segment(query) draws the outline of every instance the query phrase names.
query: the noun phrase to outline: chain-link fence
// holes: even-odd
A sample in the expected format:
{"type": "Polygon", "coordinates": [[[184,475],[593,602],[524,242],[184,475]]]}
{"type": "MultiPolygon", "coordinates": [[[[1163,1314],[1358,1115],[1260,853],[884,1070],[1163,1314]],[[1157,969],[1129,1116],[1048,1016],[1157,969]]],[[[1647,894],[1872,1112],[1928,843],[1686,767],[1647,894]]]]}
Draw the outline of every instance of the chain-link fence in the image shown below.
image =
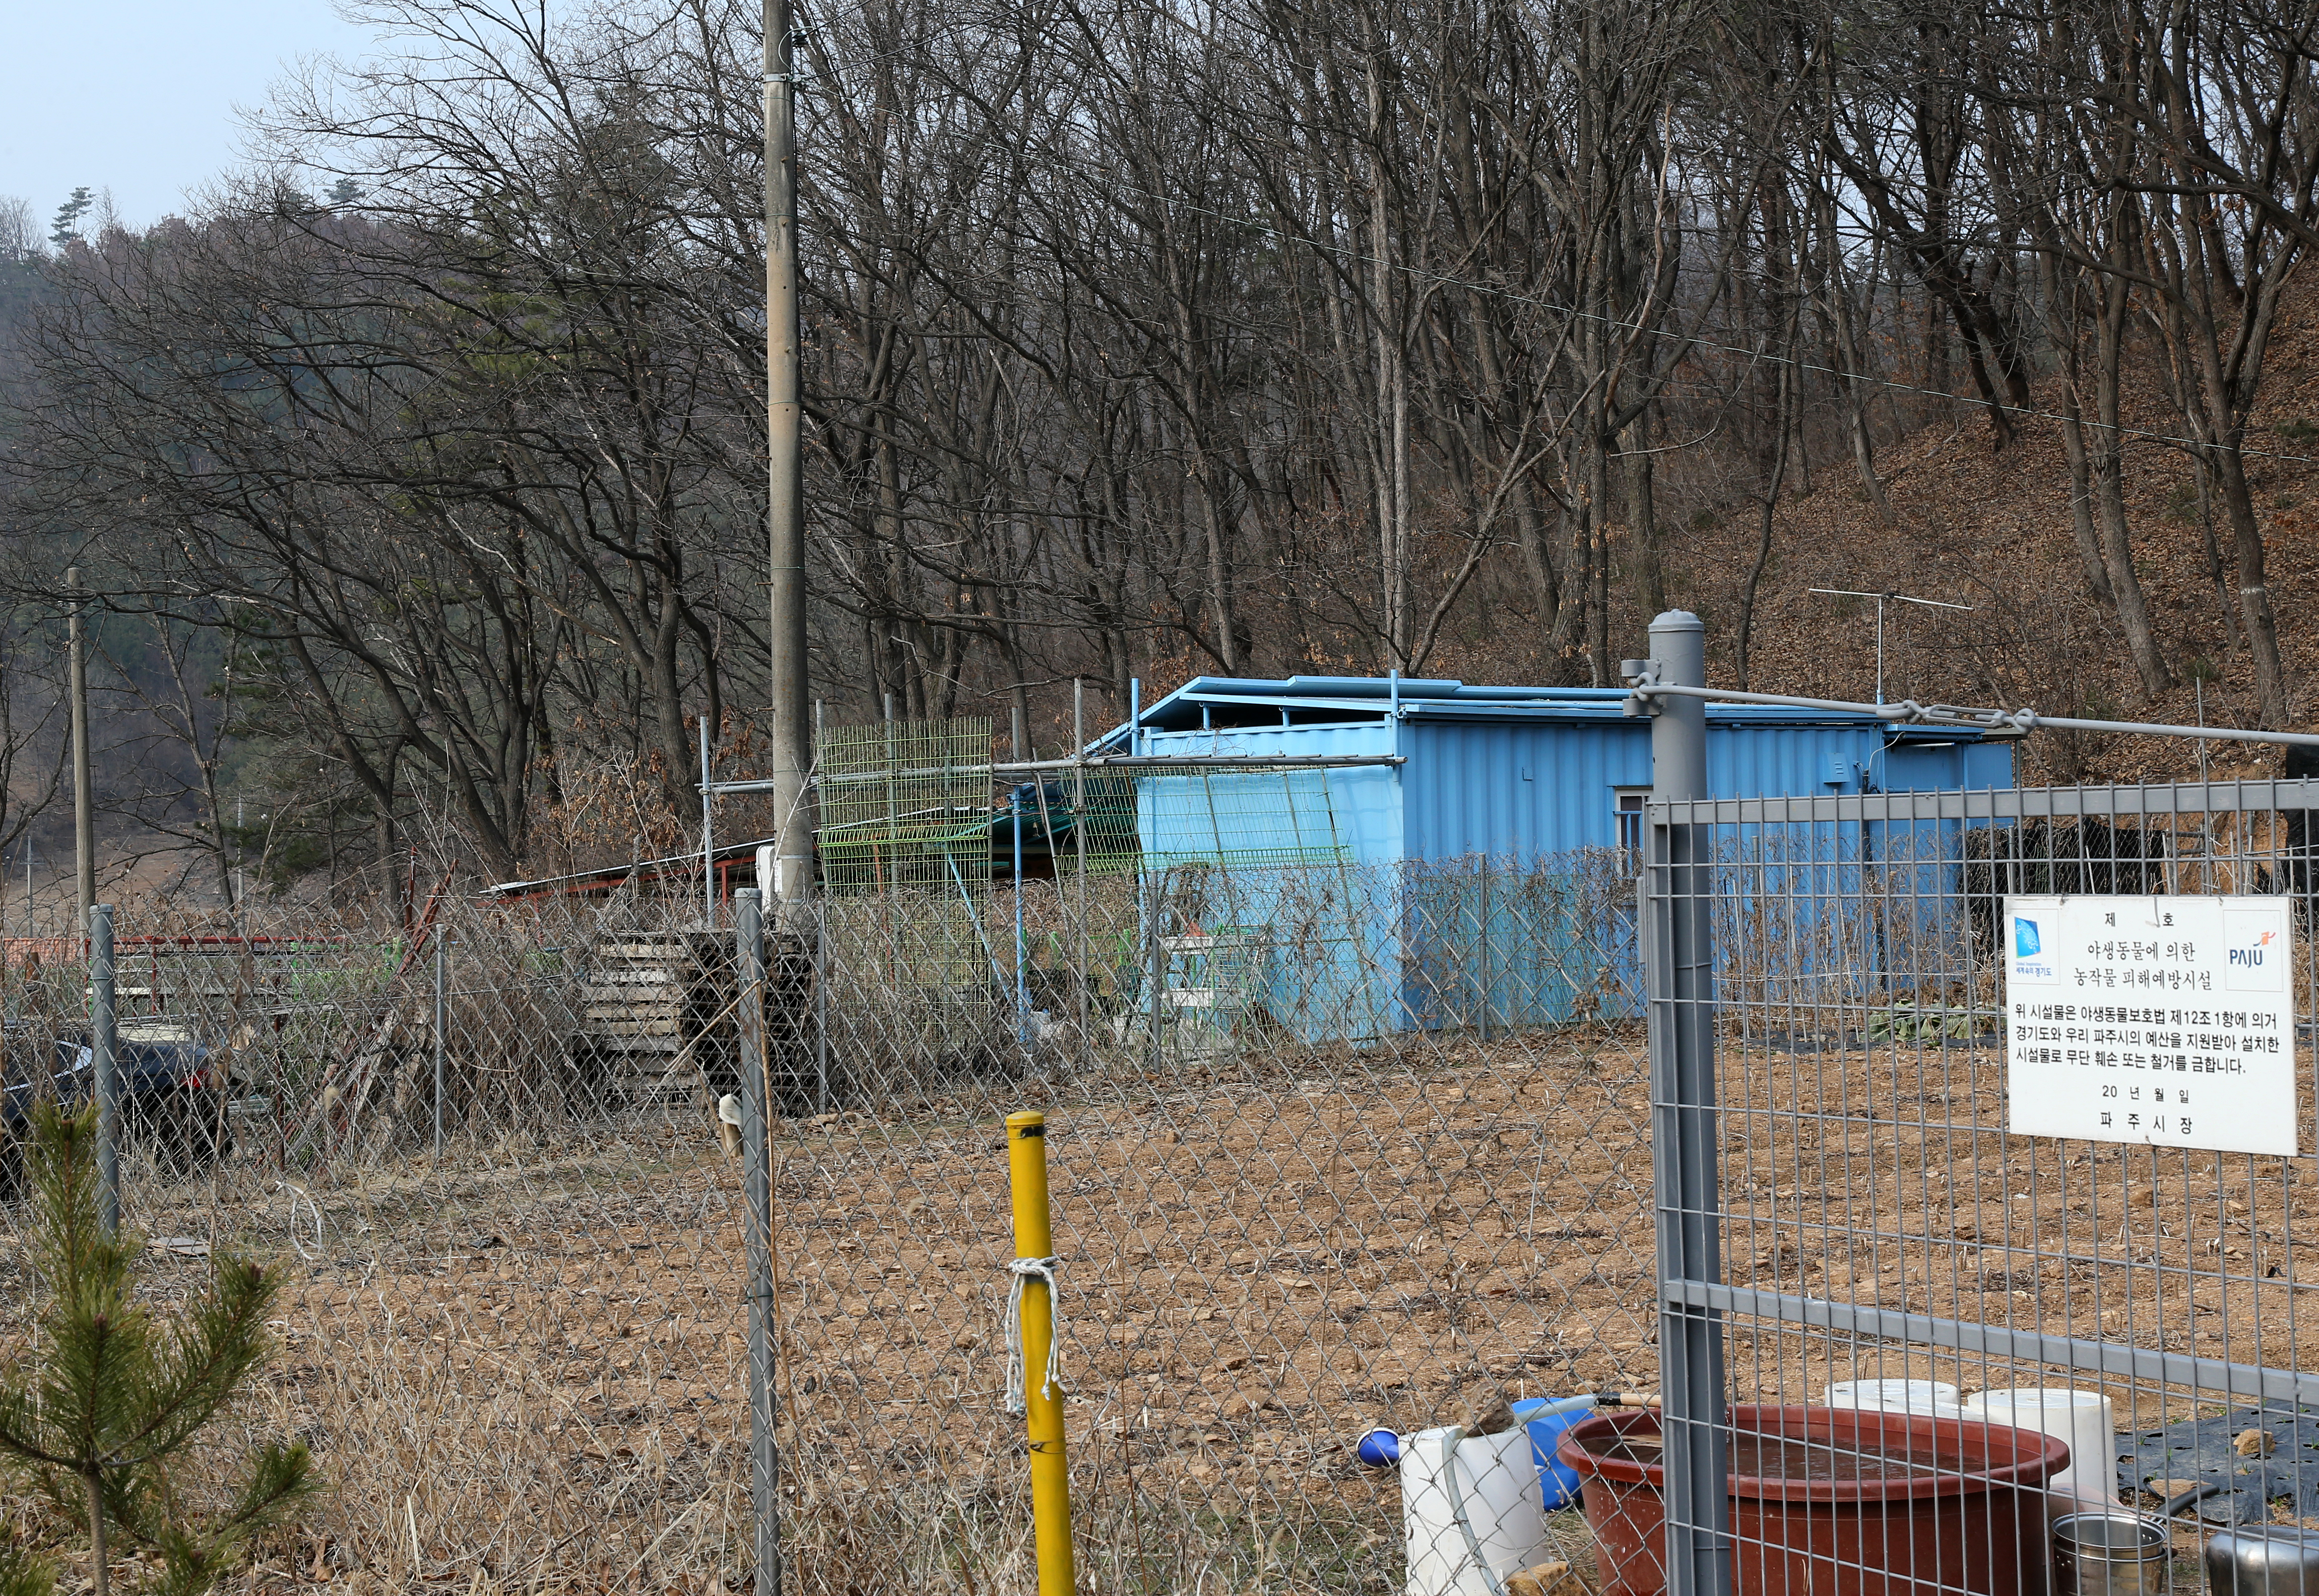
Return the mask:
{"type": "MultiPolygon", "coordinates": [[[[1403,1559],[1396,1479],[1356,1459],[1359,1434],[1471,1420],[1511,1399],[1653,1382],[1647,1112],[1630,861],[1610,852],[1529,862],[1184,864],[827,896],[807,930],[772,938],[768,1005],[777,1433],[788,1586],[798,1591],[1028,1590],[1031,1528],[1021,1421],[1003,1411],[1009,1225],[1003,1117],[1025,1105],[1047,1112],[1079,1557],[1087,1591],[1397,1588],[1403,1559]]],[[[119,912],[116,984],[128,1109],[122,1205],[163,1297],[197,1287],[216,1249],[250,1249],[289,1267],[276,1360],[241,1422],[308,1439],[331,1486],[296,1538],[265,1549],[266,1566],[400,1589],[453,1581],[512,1590],[743,1586],[752,1575],[743,1165],[720,1135],[715,1105],[743,1088],[744,1045],[729,924],[704,926],[693,888],[428,904],[407,924],[356,912],[275,909],[234,927],[129,906],[119,912]]],[[[14,947],[7,984],[14,1078],[85,1072],[88,976],[75,943],[14,947]]]]}
{"type": "MultiPolygon", "coordinates": [[[[129,906],[118,915],[116,987],[124,1132],[121,1183],[124,1224],[147,1239],[145,1285],[164,1302],[200,1289],[219,1250],[236,1248],[283,1264],[289,1276],[273,1326],[279,1348],[235,1423],[310,1443],[329,1488],[296,1534],[263,1546],[253,1578],[356,1579],[371,1589],[712,1589],[746,1567],[749,1504],[738,1170],[699,1104],[735,1069],[729,942],[632,895],[610,902],[486,906],[441,897],[410,923],[356,911],[261,910],[241,925],[129,906]]],[[[88,972],[79,943],[9,944],[6,1050],[12,1084],[75,1096],[89,1074],[88,972]]],[[[14,1204],[0,1212],[7,1312],[31,1303],[14,1204]]],[[[193,1499],[203,1490],[198,1468],[180,1476],[193,1499]]]]}
{"type": "Polygon", "coordinates": [[[1513,1398],[1652,1383],[1654,1316],[1643,1056],[1630,877],[1610,852],[1548,860],[1178,868],[1022,884],[968,915],[939,897],[835,899],[826,906],[831,1056],[844,1068],[833,1108],[796,1124],[781,1149],[783,1414],[800,1491],[792,1540],[800,1589],[1028,1588],[1031,1526],[1020,1422],[1002,1411],[1009,1239],[1004,1114],[1027,1105],[1047,1114],[1080,1565],[1086,1590],[1393,1589],[1402,1578],[1402,1528],[1395,1477],[1363,1467],[1352,1442],[1373,1425],[1407,1432],[1480,1417],[1513,1398]]]}
{"type": "MultiPolygon", "coordinates": [[[[1034,1534],[1023,1421],[1009,1411],[1007,1114],[1045,1112],[1080,1590],[1656,1594],[1657,1591],[2044,1592],[2062,1508],[2096,1507],[2147,1582],[2188,1585],[2214,1532],[2319,1519],[2319,1403],[2300,1301],[2311,1098],[2304,786],[2239,786],[1653,802],[1637,849],[1367,863],[1309,839],[1254,856],[1056,849],[1015,870],[1023,839],[950,823],[906,871],[880,852],[766,942],[762,985],[691,885],[429,901],[407,916],[277,906],[234,924],[124,906],[114,969],[127,1108],[122,1201],[158,1296],[186,1293],[230,1246],[284,1262],[279,1355],[236,1422],[309,1440],[330,1491],[248,1574],[408,1590],[744,1589],[777,1533],[787,1590],[1029,1591],[1034,1534]],[[769,1105],[760,1303],[771,1376],[752,1432],[748,1113],[719,1116],[727,1097],[769,1105]],[[2262,998],[2203,990],[2242,930],[2292,953],[2262,998]],[[1667,1411],[1595,1415],[1584,1394],[1665,1385],[1667,1411]],[[2069,916],[2124,906],[2150,922],[2094,936],[2069,916]],[[752,1443],[777,1482],[770,1519],[753,1509],[752,1443]],[[1372,1468],[1358,1443],[1378,1427],[1409,1456],[1372,1468]]],[[[11,1081],[74,1091],[88,1068],[88,971],[77,942],[9,943],[4,1002],[11,1081]]],[[[6,1312],[32,1298],[8,1229],[6,1312]]]]}

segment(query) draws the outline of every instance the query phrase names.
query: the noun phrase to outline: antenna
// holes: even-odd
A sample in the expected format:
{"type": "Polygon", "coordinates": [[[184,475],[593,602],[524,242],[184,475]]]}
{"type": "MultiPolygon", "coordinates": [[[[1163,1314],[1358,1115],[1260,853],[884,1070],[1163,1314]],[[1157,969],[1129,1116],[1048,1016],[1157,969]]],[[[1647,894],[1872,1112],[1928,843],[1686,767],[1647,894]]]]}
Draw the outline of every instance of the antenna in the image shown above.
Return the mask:
{"type": "Polygon", "coordinates": [[[1887,703],[1885,692],[1885,605],[1888,600],[1953,610],[1970,611],[1972,607],[1965,604],[1937,600],[1886,591],[1881,592],[1812,588],[1808,592],[1819,595],[1866,598],[1875,600],[1877,606],[1876,638],[1876,701],[1880,708],[1887,703]]]}

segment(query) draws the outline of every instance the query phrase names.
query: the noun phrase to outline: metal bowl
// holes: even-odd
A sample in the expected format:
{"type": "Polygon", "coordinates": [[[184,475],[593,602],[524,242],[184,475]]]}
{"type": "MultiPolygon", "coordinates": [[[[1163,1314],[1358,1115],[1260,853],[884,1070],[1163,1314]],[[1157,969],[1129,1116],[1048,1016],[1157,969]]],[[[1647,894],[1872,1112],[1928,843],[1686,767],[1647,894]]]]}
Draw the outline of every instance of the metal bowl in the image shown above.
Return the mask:
{"type": "Polygon", "coordinates": [[[2294,1526],[2238,1526],[2210,1537],[2204,1553],[2211,1596],[2319,1596],[2319,1532],[2294,1526]]]}

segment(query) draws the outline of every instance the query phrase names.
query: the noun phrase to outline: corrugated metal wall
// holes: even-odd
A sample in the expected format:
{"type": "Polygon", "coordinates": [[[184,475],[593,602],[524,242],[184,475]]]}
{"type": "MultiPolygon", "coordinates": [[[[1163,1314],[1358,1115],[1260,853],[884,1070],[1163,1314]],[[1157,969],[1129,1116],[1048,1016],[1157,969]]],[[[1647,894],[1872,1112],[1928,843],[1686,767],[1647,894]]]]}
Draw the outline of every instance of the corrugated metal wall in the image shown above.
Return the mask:
{"type": "MultiPolygon", "coordinates": [[[[1250,755],[1403,754],[1404,766],[1298,774],[1296,798],[1322,797],[1351,873],[1342,892],[1322,891],[1302,871],[1250,877],[1237,912],[1277,934],[1268,984],[1275,1019],[1307,1041],[1351,1040],[1409,1027],[1529,1025],[1624,1012],[1633,1002],[1632,928],[1602,913],[1609,899],[1578,883],[1631,869],[1618,858],[1618,792],[1649,786],[1651,723],[1592,705],[1545,717],[1488,718],[1434,711],[1420,701],[1400,721],[1141,734],[1139,752],[1250,755]]],[[[1740,797],[2011,786],[2011,744],[1918,739],[1885,747],[1883,728],[1867,722],[1814,723],[1786,710],[1710,707],[1708,776],[1716,796],[1740,797]]],[[[1169,862],[1198,852],[1190,839],[1213,834],[1223,856],[1262,854],[1280,820],[1262,800],[1281,776],[1229,775],[1140,781],[1144,846],[1169,862]]],[[[1836,839],[1854,870],[1868,857],[1949,857],[1942,838],[1884,837],[1836,839]]],[[[1941,903],[1948,888],[1928,879],[1920,888],[1926,904],[1941,903]]]]}
{"type": "MultiPolygon", "coordinates": [[[[1284,848],[1291,795],[1297,800],[1293,826],[1298,850],[1312,852],[1325,834],[1345,859],[1356,861],[1399,860],[1404,854],[1404,810],[1398,770],[1386,765],[1307,772],[1205,775],[1139,780],[1139,828],[1145,850],[1170,858],[1196,851],[1196,841],[1209,836],[1224,854],[1268,852],[1284,848]]],[[[1222,732],[1144,733],[1137,742],[1143,754],[1325,757],[1335,755],[1374,755],[1394,752],[1391,725],[1378,724],[1238,729],[1222,732]]]]}
{"type": "Polygon", "coordinates": [[[1859,791],[1868,767],[1882,745],[1880,728],[1866,724],[1796,725],[1742,709],[1719,712],[1711,706],[1709,712],[1709,778],[1713,796],[1744,798],[1780,795],[1812,795],[1859,791]]]}
{"type": "MultiPolygon", "coordinates": [[[[1650,780],[1649,722],[1620,717],[1519,723],[1433,718],[1419,713],[1404,723],[1403,789],[1408,857],[1439,860],[1476,853],[1526,859],[1617,845],[1617,789],[1647,787],[1650,780]]],[[[1885,751],[1880,727],[1863,724],[1813,725],[1719,708],[1710,712],[1709,776],[1716,796],[1746,797],[1859,792],[1866,782],[1893,789],[2011,784],[2011,759],[2008,746],[1957,744],[1921,750],[1905,744],[1885,751]]]]}
{"type": "Polygon", "coordinates": [[[2014,743],[1925,741],[1900,742],[1882,753],[1876,777],[1878,789],[1893,791],[2007,789],[2015,785],[2014,743]]]}
{"type": "MultiPolygon", "coordinates": [[[[1587,710],[1549,720],[1487,720],[1427,714],[1421,705],[1403,722],[1144,734],[1138,743],[1144,753],[1317,755],[1403,753],[1404,767],[1331,771],[1323,786],[1352,860],[1448,859],[1472,854],[1528,860],[1617,845],[1617,789],[1647,788],[1650,782],[1649,721],[1587,710]]],[[[1883,745],[1881,728],[1867,723],[1800,724],[1791,713],[1718,707],[1710,710],[1709,776],[1716,796],[1744,797],[2011,786],[2011,744],[1956,742],[1883,745]]],[[[1171,841],[1209,824],[1202,796],[1187,786],[1150,816],[1171,841]]],[[[1233,807],[1252,825],[1267,825],[1259,807],[1233,807]]]]}
{"type": "Polygon", "coordinates": [[[1414,717],[1403,728],[1403,797],[1409,858],[1440,860],[1472,854],[1525,860],[1617,844],[1614,790],[1619,786],[1647,786],[1650,780],[1649,725],[1620,719],[1514,723],[1414,717]]]}

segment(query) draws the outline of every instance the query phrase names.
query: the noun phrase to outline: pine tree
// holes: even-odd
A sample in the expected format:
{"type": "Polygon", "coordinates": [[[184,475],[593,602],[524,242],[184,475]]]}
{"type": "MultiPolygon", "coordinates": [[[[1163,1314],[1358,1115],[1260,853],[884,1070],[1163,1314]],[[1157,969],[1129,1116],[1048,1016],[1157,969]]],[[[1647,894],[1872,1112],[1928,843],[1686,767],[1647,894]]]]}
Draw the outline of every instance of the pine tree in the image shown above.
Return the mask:
{"type": "MultiPolygon", "coordinates": [[[[218,1255],[210,1290],[178,1318],[164,1322],[132,1300],[133,1269],[142,1244],[103,1226],[98,1202],[95,1109],[68,1119],[47,1105],[36,1111],[29,1159],[36,1220],[25,1253],[49,1295],[30,1341],[13,1348],[0,1375],[0,1461],[28,1479],[67,1520],[86,1525],[95,1596],[109,1596],[109,1557],[115,1537],[160,1558],[158,1596],[194,1596],[213,1585],[245,1537],[275,1521],[311,1487],[311,1460],[302,1444],[267,1443],[251,1457],[230,1507],[209,1516],[188,1512],[173,1488],[171,1471],[268,1354],[266,1318],[282,1284],[279,1275],[238,1256],[218,1255]]],[[[37,1557],[0,1548],[0,1596],[40,1596],[54,1575],[37,1557]]]]}
{"type": "Polygon", "coordinates": [[[53,220],[50,241],[59,250],[80,237],[80,219],[94,204],[90,188],[85,186],[75,187],[68,201],[59,207],[53,220]]]}

